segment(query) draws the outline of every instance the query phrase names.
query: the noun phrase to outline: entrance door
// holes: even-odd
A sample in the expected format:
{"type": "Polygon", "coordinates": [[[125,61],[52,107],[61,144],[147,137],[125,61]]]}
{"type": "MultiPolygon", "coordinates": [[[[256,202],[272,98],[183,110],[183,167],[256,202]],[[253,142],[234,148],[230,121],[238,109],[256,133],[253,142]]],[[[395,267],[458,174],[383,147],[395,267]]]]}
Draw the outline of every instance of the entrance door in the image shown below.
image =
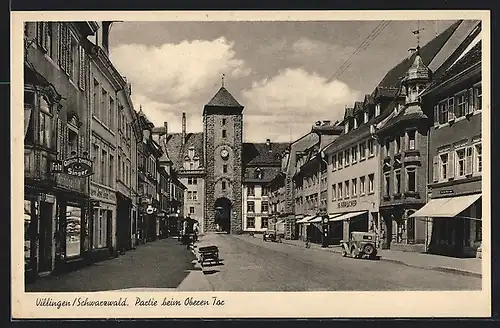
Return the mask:
{"type": "Polygon", "coordinates": [[[231,203],[229,199],[225,198],[218,198],[215,203],[215,221],[217,230],[223,232],[230,233],[231,210],[231,203]]]}
{"type": "Polygon", "coordinates": [[[49,203],[41,202],[40,205],[40,213],[39,236],[39,272],[47,272],[52,270],[52,212],[53,204],[49,203]]]}

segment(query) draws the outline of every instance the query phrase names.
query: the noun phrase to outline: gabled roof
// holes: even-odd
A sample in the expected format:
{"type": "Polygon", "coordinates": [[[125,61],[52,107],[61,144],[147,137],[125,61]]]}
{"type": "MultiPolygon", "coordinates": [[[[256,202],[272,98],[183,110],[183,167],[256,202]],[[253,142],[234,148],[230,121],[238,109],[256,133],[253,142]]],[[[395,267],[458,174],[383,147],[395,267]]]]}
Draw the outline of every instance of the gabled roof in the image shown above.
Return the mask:
{"type": "MultiPolygon", "coordinates": [[[[419,51],[423,61],[427,66],[433,59],[460,24],[462,22],[457,21],[444,31],[425,45],[419,51]]],[[[413,62],[416,55],[416,53],[411,56],[406,58],[401,62],[390,70],[384,77],[378,85],[377,87],[387,87],[398,88],[401,80],[413,62]]]]}
{"type": "Polygon", "coordinates": [[[364,98],[363,105],[364,106],[376,104],[375,103],[373,96],[369,94],[366,94],[364,98]]]}
{"type": "Polygon", "coordinates": [[[424,120],[429,117],[423,113],[419,105],[412,105],[402,110],[391,117],[385,122],[383,122],[378,132],[382,132],[394,127],[401,122],[405,121],[420,120],[424,120]],[[415,107],[415,110],[412,108],[415,107]]]}
{"type": "Polygon", "coordinates": [[[363,111],[363,102],[359,101],[355,101],[353,113],[353,115],[355,115],[360,112],[363,111]]]}
{"type": "Polygon", "coordinates": [[[275,178],[280,172],[280,167],[263,167],[259,168],[255,167],[246,167],[244,173],[243,182],[248,183],[263,184],[267,184],[275,178]],[[256,174],[260,174],[260,179],[256,174]]]}
{"type": "Polygon", "coordinates": [[[447,80],[452,77],[462,72],[476,64],[482,62],[482,42],[480,41],[470,50],[451,67],[447,70],[442,73],[441,75],[436,77],[435,83],[440,83],[447,80]]]}
{"type": "Polygon", "coordinates": [[[290,143],[275,143],[271,142],[268,146],[266,143],[243,143],[242,150],[242,163],[244,167],[249,166],[269,165],[281,167],[281,158],[283,151],[289,147],[290,143]]]}
{"type": "Polygon", "coordinates": [[[206,105],[207,106],[228,107],[243,107],[229,92],[225,87],[221,87],[217,93],[215,95],[206,105]]]}
{"type": "Polygon", "coordinates": [[[203,133],[187,133],[186,136],[184,146],[182,144],[182,133],[178,133],[168,134],[166,141],[167,141],[166,145],[168,154],[173,163],[173,167],[177,172],[183,170],[184,164],[184,159],[188,154],[189,149],[193,147],[196,155],[198,155],[199,159],[199,163],[200,167],[204,166],[203,139],[203,133]]]}
{"type": "Polygon", "coordinates": [[[352,118],[354,115],[354,108],[345,108],[344,120],[348,118],[352,118]]]}

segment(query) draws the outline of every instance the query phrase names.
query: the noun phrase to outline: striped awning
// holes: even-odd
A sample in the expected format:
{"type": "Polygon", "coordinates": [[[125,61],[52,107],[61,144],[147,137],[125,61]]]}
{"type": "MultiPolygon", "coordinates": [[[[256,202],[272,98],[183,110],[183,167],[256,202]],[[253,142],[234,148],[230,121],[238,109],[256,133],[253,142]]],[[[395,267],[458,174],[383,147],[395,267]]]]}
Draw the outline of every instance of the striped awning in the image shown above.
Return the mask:
{"type": "Polygon", "coordinates": [[[307,216],[302,219],[297,221],[296,223],[309,223],[310,221],[311,220],[315,218],[317,216],[307,216]]]}

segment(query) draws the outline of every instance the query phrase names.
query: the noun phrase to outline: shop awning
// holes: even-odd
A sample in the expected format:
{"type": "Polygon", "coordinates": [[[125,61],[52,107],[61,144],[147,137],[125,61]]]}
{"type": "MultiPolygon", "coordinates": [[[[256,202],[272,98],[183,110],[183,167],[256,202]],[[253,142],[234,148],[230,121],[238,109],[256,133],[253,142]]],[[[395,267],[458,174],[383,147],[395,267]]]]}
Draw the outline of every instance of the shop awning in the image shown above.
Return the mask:
{"type": "Polygon", "coordinates": [[[335,214],[330,214],[329,217],[329,221],[331,222],[340,221],[343,219],[338,220],[339,217],[342,216],[342,213],[337,213],[335,214]]]}
{"type": "Polygon", "coordinates": [[[308,222],[316,217],[314,216],[307,216],[302,219],[297,221],[296,223],[310,223],[308,222]]]}
{"type": "Polygon", "coordinates": [[[473,195],[461,196],[445,198],[431,200],[419,210],[411,215],[409,217],[444,217],[451,218],[456,216],[464,210],[470,206],[477,200],[481,197],[481,194],[475,194],[473,195]]]}
{"type": "Polygon", "coordinates": [[[322,221],[322,217],[320,216],[318,216],[309,221],[309,223],[318,223],[322,221]]]}
{"type": "Polygon", "coordinates": [[[363,214],[367,212],[365,211],[360,211],[356,212],[352,212],[341,214],[341,215],[336,217],[332,219],[329,220],[331,221],[340,221],[347,220],[352,218],[363,214]]]}

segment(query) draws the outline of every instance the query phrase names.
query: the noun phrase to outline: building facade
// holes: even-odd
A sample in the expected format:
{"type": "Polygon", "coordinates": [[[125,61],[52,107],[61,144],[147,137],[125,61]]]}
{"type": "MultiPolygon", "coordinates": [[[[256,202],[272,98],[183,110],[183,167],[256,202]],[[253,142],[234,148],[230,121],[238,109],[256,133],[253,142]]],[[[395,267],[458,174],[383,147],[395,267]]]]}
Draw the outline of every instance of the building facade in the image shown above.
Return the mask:
{"type": "Polygon", "coordinates": [[[86,37],[95,33],[98,27],[96,22],[33,22],[25,23],[24,83],[25,135],[24,143],[25,153],[24,157],[25,193],[24,204],[25,248],[25,272],[28,279],[58,270],[64,270],[76,263],[83,263],[89,248],[89,176],[92,170],[89,154],[90,124],[89,109],[89,58],[84,43],[86,37]],[[74,167],[75,163],[84,163],[83,167],[74,167]]]}
{"type": "Polygon", "coordinates": [[[451,59],[436,71],[432,86],[423,94],[424,107],[432,121],[429,131],[428,203],[419,211],[413,215],[414,219],[427,223],[427,243],[429,252],[453,256],[468,257],[481,256],[482,228],[482,104],[481,65],[481,26],[478,21],[455,52],[451,55],[451,59]]]}
{"type": "Polygon", "coordinates": [[[331,216],[330,221],[332,242],[338,244],[342,239],[347,240],[351,231],[379,231],[379,199],[378,195],[379,185],[379,157],[378,144],[372,137],[370,133],[370,125],[380,118],[380,104],[375,104],[375,99],[370,95],[365,95],[365,102],[356,102],[354,108],[346,108],[344,119],[341,123],[344,129],[342,135],[325,149],[325,153],[328,159],[328,212],[331,216]]]}
{"type": "Polygon", "coordinates": [[[244,232],[264,232],[268,227],[271,219],[276,219],[273,215],[278,213],[272,211],[270,204],[270,191],[268,186],[272,179],[277,176],[281,169],[281,156],[284,150],[290,145],[286,143],[274,143],[268,138],[265,143],[243,143],[243,165],[245,170],[243,180],[243,206],[242,210],[243,216],[243,228],[244,232]]]}

